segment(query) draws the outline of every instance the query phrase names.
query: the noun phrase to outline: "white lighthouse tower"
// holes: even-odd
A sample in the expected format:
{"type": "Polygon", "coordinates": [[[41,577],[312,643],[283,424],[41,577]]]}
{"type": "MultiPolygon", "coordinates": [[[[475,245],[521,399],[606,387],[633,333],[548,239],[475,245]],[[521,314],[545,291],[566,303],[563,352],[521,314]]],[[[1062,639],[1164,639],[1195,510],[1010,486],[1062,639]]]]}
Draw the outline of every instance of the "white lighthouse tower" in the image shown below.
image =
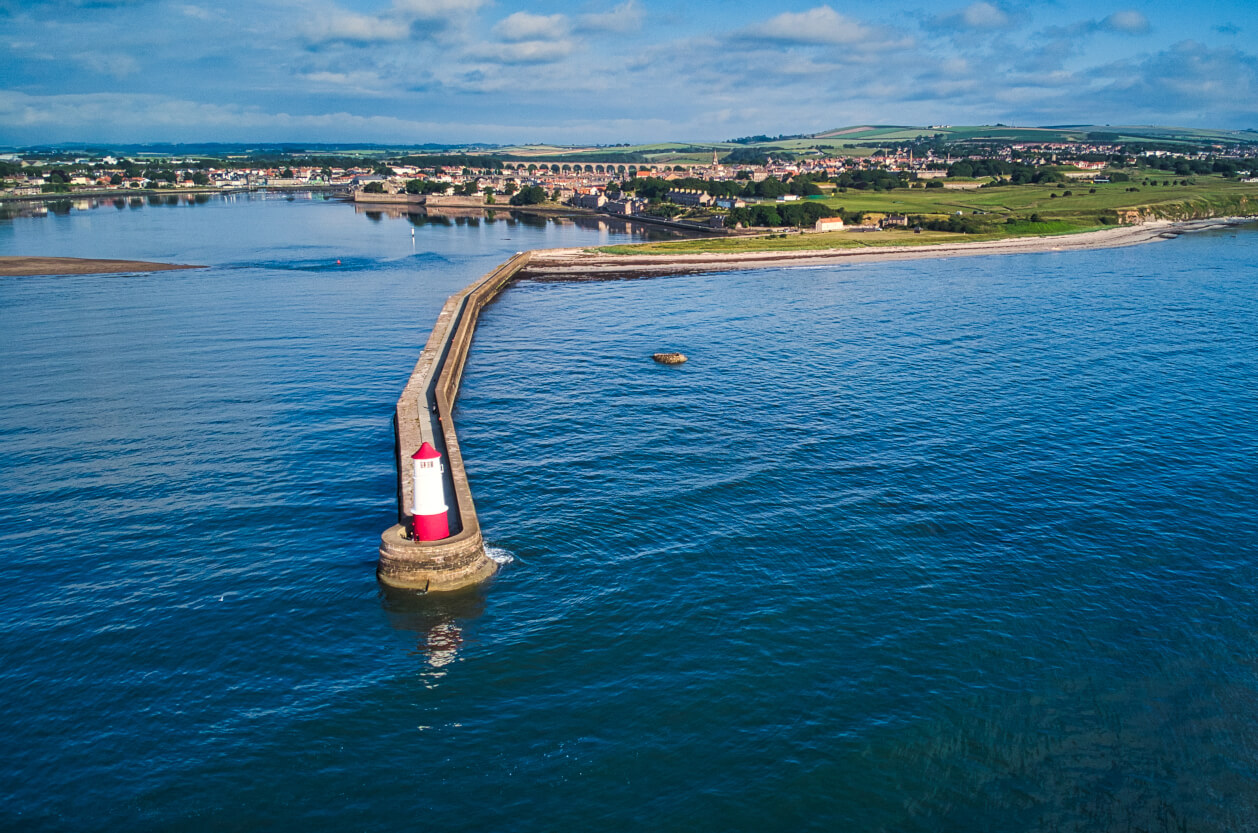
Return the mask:
{"type": "Polygon", "coordinates": [[[440,454],[426,440],[412,457],[413,465],[412,511],[414,522],[413,539],[419,541],[438,541],[449,537],[448,508],[444,501],[443,468],[440,454]]]}

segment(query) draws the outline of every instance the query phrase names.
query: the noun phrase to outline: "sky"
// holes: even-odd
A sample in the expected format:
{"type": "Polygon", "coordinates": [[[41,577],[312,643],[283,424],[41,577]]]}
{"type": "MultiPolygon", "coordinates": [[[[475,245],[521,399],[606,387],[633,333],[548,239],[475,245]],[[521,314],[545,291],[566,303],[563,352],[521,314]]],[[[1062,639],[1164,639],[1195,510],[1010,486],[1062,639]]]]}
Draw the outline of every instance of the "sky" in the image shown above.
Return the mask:
{"type": "Polygon", "coordinates": [[[1258,3],[1253,0],[1106,2],[1077,0],[849,3],[642,0],[0,0],[0,144],[24,145],[66,142],[589,143],[719,140],[755,134],[797,134],[865,124],[1142,124],[1258,130],[1258,3]]]}

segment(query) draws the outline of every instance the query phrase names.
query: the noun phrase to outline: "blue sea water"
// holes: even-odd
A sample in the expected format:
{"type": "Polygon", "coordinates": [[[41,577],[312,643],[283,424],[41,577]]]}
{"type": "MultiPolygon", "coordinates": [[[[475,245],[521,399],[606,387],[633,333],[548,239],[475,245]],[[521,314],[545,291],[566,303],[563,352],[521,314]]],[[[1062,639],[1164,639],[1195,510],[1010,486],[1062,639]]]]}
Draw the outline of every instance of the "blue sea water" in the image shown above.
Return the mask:
{"type": "Polygon", "coordinates": [[[209,264],[208,270],[140,275],[0,279],[0,502],[0,645],[0,826],[13,829],[876,830],[1258,830],[1258,642],[1253,600],[1258,555],[1258,238],[1251,226],[1126,249],[761,271],[598,283],[519,283],[484,312],[457,409],[460,436],[483,527],[504,570],[481,591],[445,597],[384,592],[373,579],[376,539],[393,518],[392,405],[444,297],[518,249],[614,241],[615,232],[546,221],[411,223],[316,199],[85,210],[0,222],[0,252],[161,259],[209,264]],[[659,367],[648,356],[665,348],[686,352],[687,365],[659,367]]]}

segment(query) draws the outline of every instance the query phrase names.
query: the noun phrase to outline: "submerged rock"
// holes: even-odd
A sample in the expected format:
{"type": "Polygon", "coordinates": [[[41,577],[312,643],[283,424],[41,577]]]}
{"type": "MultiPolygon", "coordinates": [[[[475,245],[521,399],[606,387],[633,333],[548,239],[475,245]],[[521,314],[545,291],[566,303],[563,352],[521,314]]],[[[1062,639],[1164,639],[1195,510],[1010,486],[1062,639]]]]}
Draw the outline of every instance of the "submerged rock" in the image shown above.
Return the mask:
{"type": "Polygon", "coordinates": [[[663,352],[653,354],[652,359],[658,363],[672,365],[681,364],[687,361],[687,357],[683,354],[679,352],[663,352]]]}

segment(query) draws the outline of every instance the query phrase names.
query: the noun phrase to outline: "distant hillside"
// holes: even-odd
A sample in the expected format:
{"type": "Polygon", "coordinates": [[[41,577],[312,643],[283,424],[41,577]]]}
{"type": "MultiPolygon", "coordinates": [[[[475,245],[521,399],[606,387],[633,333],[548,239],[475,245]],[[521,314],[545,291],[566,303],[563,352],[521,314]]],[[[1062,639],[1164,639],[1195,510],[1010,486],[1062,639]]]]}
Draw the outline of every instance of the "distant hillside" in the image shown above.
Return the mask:
{"type": "Polygon", "coordinates": [[[1074,142],[1100,139],[1117,143],[1149,141],[1191,144],[1258,144],[1258,132],[1251,130],[1221,130],[1154,126],[1064,125],[1029,127],[997,124],[978,126],[941,126],[921,127],[899,126],[869,126],[840,128],[813,134],[810,139],[841,139],[847,142],[907,141],[935,138],[948,142],[975,141],[1013,141],[1074,142]]]}
{"type": "Polygon", "coordinates": [[[855,155],[867,155],[880,147],[911,142],[938,142],[946,144],[1000,142],[1099,142],[1121,144],[1183,145],[1185,149],[1206,145],[1258,145],[1258,130],[1240,130],[1235,131],[1149,126],[1108,126],[1085,125],[1013,126],[999,124],[974,126],[933,126],[867,125],[844,127],[787,138],[748,137],[724,142],[673,142],[595,147],[540,145],[515,146],[495,149],[491,153],[506,159],[588,162],[621,160],[655,165],[709,162],[714,151],[722,157],[737,149],[761,151],[771,156],[808,155],[832,152],[855,155]]]}

